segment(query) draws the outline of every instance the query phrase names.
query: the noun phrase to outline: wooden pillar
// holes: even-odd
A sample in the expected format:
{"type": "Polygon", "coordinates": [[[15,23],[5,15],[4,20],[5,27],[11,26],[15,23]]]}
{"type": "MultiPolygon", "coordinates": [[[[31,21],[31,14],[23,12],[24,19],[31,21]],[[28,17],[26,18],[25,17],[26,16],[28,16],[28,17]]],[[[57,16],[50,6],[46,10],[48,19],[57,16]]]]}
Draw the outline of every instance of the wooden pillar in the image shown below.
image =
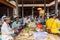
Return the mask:
{"type": "Polygon", "coordinates": [[[9,16],[9,8],[7,8],[7,16],[9,16]]]}
{"type": "Polygon", "coordinates": [[[44,17],[44,21],[47,17],[45,17],[46,16],[47,16],[46,11],[46,0],[44,0],[44,17]]]}
{"type": "Polygon", "coordinates": [[[22,1],[22,18],[24,18],[24,9],[23,4],[23,0],[22,1]]]}
{"type": "Polygon", "coordinates": [[[47,18],[49,18],[49,6],[47,9],[47,18]]]}
{"type": "Polygon", "coordinates": [[[44,0],[44,13],[45,15],[46,7],[46,0],[44,0]]]}
{"type": "Polygon", "coordinates": [[[58,17],[58,0],[55,0],[55,13],[58,17]]]}
{"type": "Polygon", "coordinates": [[[32,17],[34,17],[34,7],[32,7],[32,17]]]}
{"type": "Polygon", "coordinates": [[[18,0],[16,0],[16,15],[18,18],[18,0]]]}

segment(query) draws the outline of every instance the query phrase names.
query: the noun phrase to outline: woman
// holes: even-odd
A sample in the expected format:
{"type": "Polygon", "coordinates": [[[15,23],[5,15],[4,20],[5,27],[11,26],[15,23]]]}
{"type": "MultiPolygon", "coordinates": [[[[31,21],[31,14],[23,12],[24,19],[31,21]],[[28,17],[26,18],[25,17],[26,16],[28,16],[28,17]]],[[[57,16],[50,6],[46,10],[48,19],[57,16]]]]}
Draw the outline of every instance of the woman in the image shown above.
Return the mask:
{"type": "Polygon", "coordinates": [[[21,28],[21,22],[20,24],[19,19],[20,18],[16,17],[14,22],[12,24],[12,28],[15,32],[17,34],[21,31],[17,30],[21,28]]]}
{"type": "Polygon", "coordinates": [[[46,21],[47,31],[47,32],[51,33],[55,33],[60,34],[60,33],[59,29],[58,29],[60,25],[59,24],[59,23],[56,18],[56,14],[51,14],[49,19],[46,21]]]}
{"type": "Polygon", "coordinates": [[[36,26],[36,25],[33,20],[32,20],[28,22],[28,27],[32,27],[35,28],[36,26]]]}

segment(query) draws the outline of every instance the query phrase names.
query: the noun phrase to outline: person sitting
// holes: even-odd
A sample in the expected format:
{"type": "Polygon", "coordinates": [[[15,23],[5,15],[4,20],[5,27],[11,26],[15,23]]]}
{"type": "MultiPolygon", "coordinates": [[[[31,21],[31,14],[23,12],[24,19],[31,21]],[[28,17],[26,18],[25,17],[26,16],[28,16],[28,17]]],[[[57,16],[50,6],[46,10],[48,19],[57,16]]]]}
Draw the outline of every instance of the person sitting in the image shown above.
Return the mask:
{"type": "Polygon", "coordinates": [[[15,31],[16,35],[21,31],[19,30],[17,30],[21,28],[21,22],[20,24],[19,19],[20,18],[16,17],[14,22],[12,24],[12,29],[15,31]]]}
{"type": "Polygon", "coordinates": [[[6,17],[5,16],[4,21],[1,28],[2,40],[13,40],[12,34],[14,34],[14,32],[10,27],[9,23],[11,22],[10,17],[6,17]]]}
{"type": "Polygon", "coordinates": [[[59,23],[56,18],[57,17],[56,14],[51,14],[50,17],[46,22],[46,31],[49,33],[60,34],[59,27],[60,26],[59,23]]]}
{"type": "Polygon", "coordinates": [[[36,25],[33,20],[32,20],[28,22],[28,27],[36,27],[36,25]]]}

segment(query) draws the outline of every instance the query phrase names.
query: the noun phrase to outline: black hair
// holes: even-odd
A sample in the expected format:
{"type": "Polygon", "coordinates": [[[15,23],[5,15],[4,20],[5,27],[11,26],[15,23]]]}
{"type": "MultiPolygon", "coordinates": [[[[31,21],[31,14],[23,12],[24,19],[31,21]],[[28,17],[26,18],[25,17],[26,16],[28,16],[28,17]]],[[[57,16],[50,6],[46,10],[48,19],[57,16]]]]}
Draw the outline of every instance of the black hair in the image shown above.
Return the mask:
{"type": "Polygon", "coordinates": [[[53,18],[53,16],[48,17],[51,18],[53,18]]]}
{"type": "Polygon", "coordinates": [[[14,18],[15,22],[17,18],[19,19],[19,17],[18,17],[14,18]]]}

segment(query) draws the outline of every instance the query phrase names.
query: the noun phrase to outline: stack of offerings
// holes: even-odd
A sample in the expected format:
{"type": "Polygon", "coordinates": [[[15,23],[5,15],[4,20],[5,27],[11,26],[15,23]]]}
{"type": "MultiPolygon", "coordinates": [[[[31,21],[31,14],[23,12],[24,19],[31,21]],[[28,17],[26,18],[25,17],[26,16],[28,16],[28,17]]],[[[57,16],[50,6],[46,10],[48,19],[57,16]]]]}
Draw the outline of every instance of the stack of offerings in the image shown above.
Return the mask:
{"type": "Polygon", "coordinates": [[[49,37],[47,36],[48,34],[44,32],[37,32],[31,28],[26,28],[22,30],[22,32],[20,32],[20,34],[16,37],[16,40],[42,40],[42,39],[46,40],[49,37]],[[40,38],[39,37],[40,37],[40,38]],[[39,38],[39,39],[38,39],[39,38]]]}
{"type": "Polygon", "coordinates": [[[25,30],[24,28],[16,38],[16,40],[34,40],[33,37],[33,33],[32,29],[28,28],[25,28],[25,30]]]}
{"type": "Polygon", "coordinates": [[[34,31],[30,28],[26,28],[21,31],[23,32],[19,32],[21,33],[16,37],[16,40],[57,40],[55,39],[59,40],[58,36],[51,34],[49,34],[45,32],[36,32],[34,31]]]}

